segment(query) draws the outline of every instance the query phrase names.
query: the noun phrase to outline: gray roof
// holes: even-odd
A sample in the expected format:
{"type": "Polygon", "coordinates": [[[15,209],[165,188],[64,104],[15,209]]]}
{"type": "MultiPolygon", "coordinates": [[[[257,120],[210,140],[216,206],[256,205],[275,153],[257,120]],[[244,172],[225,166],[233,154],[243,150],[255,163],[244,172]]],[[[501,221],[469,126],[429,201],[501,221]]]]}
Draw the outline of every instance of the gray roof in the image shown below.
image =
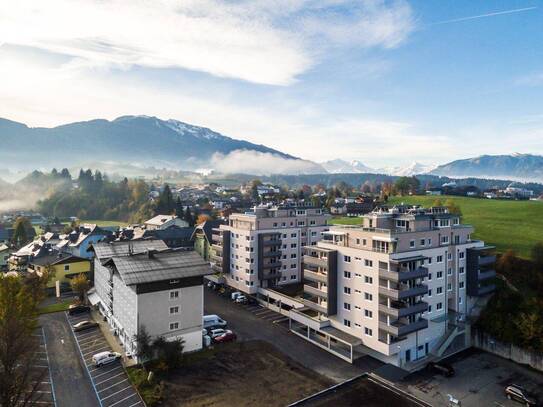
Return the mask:
{"type": "Polygon", "coordinates": [[[131,256],[113,257],[105,263],[115,268],[126,285],[131,285],[176,279],[207,275],[212,273],[209,263],[204,260],[200,255],[193,251],[177,250],[169,250],[151,254],[145,253],[131,256]]]}
{"type": "Polygon", "coordinates": [[[131,254],[139,254],[151,250],[161,251],[168,250],[168,246],[161,240],[156,240],[150,239],[148,240],[125,241],[103,242],[94,244],[88,249],[95,252],[96,256],[99,260],[107,259],[112,257],[127,256],[131,254]]]}

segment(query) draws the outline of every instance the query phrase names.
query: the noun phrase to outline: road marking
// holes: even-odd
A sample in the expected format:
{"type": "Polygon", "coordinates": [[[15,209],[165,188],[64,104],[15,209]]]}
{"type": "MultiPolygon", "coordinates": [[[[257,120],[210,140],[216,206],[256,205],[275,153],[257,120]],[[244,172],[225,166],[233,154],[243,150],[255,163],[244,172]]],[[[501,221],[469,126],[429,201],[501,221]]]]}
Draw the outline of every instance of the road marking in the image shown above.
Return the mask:
{"type": "Polygon", "coordinates": [[[132,407],[137,405],[143,402],[141,400],[127,407],[132,407]]]}
{"type": "Polygon", "coordinates": [[[128,386],[124,388],[123,389],[116,392],[103,398],[103,400],[105,400],[124,391],[128,389],[132,389],[132,387],[130,386],[128,386]]]}
{"type": "Polygon", "coordinates": [[[128,381],[128,379],[124,379],[120,381],[101,390],[98,392],[100,393],[113,387],[126,381],[128,381]]]}
{"type": "Polygon", "coordinates": [[[108,407],[112,407],[122,402],[123,401],[128,399],[134,396],[135,395],[139,395],[136,393],[133,394],[120,400],[115,403],[112,404],[108,407]]]}
{"type": "Polygon", "coordinates": [[[96,383],[96,387],[97,386],[106,382],[110,380],[123,374],[125,372],[122,372],[118,374],[108,378],[98,383],[96,383]]]}
{"type": "Polygon", "coordinates": [[[92,335],[96,335],[98,331],[94,331],[82,334],[77,335],[77,332],[74,331],[75,335],[78,340],[82,339],[84,337],[88,337],[92,335]]]}
{"type": "Polygon", "coordinates": [[[106,346],[102,346],[98,348],[97,348],[85,353],[82,354],[86,357],[90,354],[94,354],[98,353],[104,349],[106,349],[110,348],[109,345],[104,345],[106,346]]]}
{"type": "Polygon", "coordinates": [[[115,367],[115,368],[99,374],[95,376],[94,377],[95,380],[96,378],[112,372],[113,371],[118,370],[116,369],[122,368],[122,366],[119,366],[115,367]]]}
{"type": "Polygon", "coordinates": [[[80,343],[84,346],[91,342],[98,340],[102,340],[101,335],[96,335],[92,337],[88,337],[81,340],[80,343]]]}

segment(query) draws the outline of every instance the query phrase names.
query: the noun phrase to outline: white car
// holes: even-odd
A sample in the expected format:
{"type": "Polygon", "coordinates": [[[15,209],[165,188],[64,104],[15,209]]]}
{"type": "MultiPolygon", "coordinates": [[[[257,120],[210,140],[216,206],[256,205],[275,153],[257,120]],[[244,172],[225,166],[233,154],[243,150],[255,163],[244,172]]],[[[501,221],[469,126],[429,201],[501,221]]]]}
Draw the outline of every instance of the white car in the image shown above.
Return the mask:
{"type": "Polygon", "coordinates": [[[120,359],[121,358],[121,354],[117,352],[113,352],[105,351],[106,352],[101,352],[94,355],[93,354],[92,360],[95,366],[98,367],[108,364],[120,359]]]}
{"type": "Polygon", "coordinates": [[[236,303],[240,304],[244,304],[248,301],[246,296],[244,295],[240,295],[236,297],[235,302],[236,303]]]}
{"type": "Polygon", "coordinates": [[[214,329],[209,332],[209,336],[213,339],[217,337],[221,336],[228,332],[229,333],[233,332],[229,330],[219,329],[214,329]]]}

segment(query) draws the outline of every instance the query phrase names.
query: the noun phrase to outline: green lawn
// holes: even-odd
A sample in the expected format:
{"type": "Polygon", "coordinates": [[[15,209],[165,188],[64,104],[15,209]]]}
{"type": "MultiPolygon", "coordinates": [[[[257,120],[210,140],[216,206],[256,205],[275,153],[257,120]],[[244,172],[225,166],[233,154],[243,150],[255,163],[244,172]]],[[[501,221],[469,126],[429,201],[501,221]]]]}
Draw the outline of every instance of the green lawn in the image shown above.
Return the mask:
{"type": "Polygon", "coordinates": [[[330,223],[334,224],[343,225],[356,225],[361,224],[362,219],[359,217],[342,217],[334,216],[330,222],[330,223]]]}
{"type": "Polygon", "coordinates": [[[124,227],[129,226],[127,222],[120,221],[102,220],[80,220],[80,224],[88,223],[91,224],[97,224],[98,226],[102,226],[106,227],[113,226],[124,227]]]}
{"type": "MultiPolygon", "coordinates": [[[[514,201],[481,199],[464,197],[446,196],[439,197],[431,196],[411,196],[407,197],[394,197],[389,200],[389,204],[398,204],[402,202],[408,204],[418,204],[430,207],[437,197],[443,202],[450,198],[460,207],[463,214],[463,223],[470,224],[475,227],[474,237],[496,246],[498,251],[502,252],[508,249],[513,249],[520,257],[529,258],[532,246],[538,241],[543,241],[543,202],[537,201],[514,201]]],[[[343,224],[355,224],[360,223],[360,219],[354,218],[334,218],[330,223],[343,224]]]]}
{"type": "Polygon", "coordinates": [[[73,299],[68,299],[70,300],[65,300],[61,302],[52,304],[42,307],[41,306],[38,310],[39,314],[43,314],[50,313],[59,312],[68,310],[69,305],[73,302],[73,299]]]}

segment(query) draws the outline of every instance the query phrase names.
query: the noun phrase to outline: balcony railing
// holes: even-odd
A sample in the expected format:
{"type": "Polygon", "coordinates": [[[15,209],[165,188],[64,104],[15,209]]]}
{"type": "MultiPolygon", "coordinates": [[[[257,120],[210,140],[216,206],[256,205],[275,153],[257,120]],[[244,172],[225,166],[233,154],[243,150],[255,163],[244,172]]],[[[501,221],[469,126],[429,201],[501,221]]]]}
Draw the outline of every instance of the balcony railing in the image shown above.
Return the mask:
{"type": "Polygon", "coordinates": [[[281,246],[282,242],[283,241],[276,239],[278,240],[263,240],[262,243],[263,246],[281,246]]]}
{"type": "Polygon", "coordinates": [[[403,307],[392,305],[389,307],[384,304],[379,304],[379,311],[392,316],[396,318],[404,317],[410,315],[424,312],[428,310],[428,303],[421,301],[409,306],[403,307]]]}
{"type": "Polygon", "coordinates": [[[327,268],[328,266],[328,260],[307,255],[303,255],[303,262],[306,264],[316,267],[327,268]]]}
{"type": "Polygon", "coordinates": [[[262,256],[265,257],[277,257],[281,255],[281,252],[279,251],[270,251],[266,252],[263,252],[262,256]]]}
{"type": "Polygon", "coordinates": [[[478,279],[480,280],[484,280],[496,277],[496,271],[494,270],[488,270],[486,271],[479,271],[478,275],[478,279]]]}
{"type": "Polygon", "coordinates": [[[479,262],[478,262],[480,266],[488,265],[493,264],[496,262],[496,256],[494,255],[489,255],[487,256],[480,256],[479,258],[479,262]]]}
{"type": "Polygon", "coordinates": [[[304,279],[311,281],[319,282],[323,283],[327,283],[328,278],[327,275],[309,270],[305,269],[304,268],[303,275],[304,279]]]}
{"type": "Polygon", "coordinates": [[[218,273],[222,273],[223,271],[223,270],[222,266],[216,264],[212,264],[211,267],[212,271],[218,273]]]}
{"type": "Polygon", "coordinates": [[[320,290],[310,285],[304,284],[304,286],[303,288],[305,293],[307,293],[311,295],[316,296],[327,299],[329,297],[328,296],[327,292],[320,290]]]}
{"type": "Polygon", "coordinates": [[[272,261],[274,262],[264,263],[262,264],[262,268],[265,269],[276,268],[280,268],[282,264],[281,263],[280,261],[272,261]]]}
{"type": "Polygon", "coordinates": [[[409,270],[391,271],[383,269],[379,269],[379,277],[396,282],[400,282],[418,278],[424,278],[428,276],[428,269],[425,267],[419,267],[414,270],[409,270]]]}
{"type": "Polygon", "coordinates": [[[383,330],[388,333],[398,337],[406,335],[410,333],[424,329],[428,328],[428,321],[422,318],[412,323],[405,323],[398,321],[393,322],[390,325],[385,322],[379,322],[379,328],[383,330]]]}
{"type": "Polygon", "coordinates": [[[402,288],[396,289],[392,288],[390,289],[385,287],[379,286],[379,294],[386,296],[395,300],[398,300],[407,298],[426,294],[428,292],[428,288],[425,284],[421,284],[415,286],[411,288],[402,288]]]}
{"type": "Polygon", "coordinates": [[[310,300],[306,299],[302,299],[302,303],[309,308],[322,314],[327,314],[327,308],[324,307],[310,300]]]}

